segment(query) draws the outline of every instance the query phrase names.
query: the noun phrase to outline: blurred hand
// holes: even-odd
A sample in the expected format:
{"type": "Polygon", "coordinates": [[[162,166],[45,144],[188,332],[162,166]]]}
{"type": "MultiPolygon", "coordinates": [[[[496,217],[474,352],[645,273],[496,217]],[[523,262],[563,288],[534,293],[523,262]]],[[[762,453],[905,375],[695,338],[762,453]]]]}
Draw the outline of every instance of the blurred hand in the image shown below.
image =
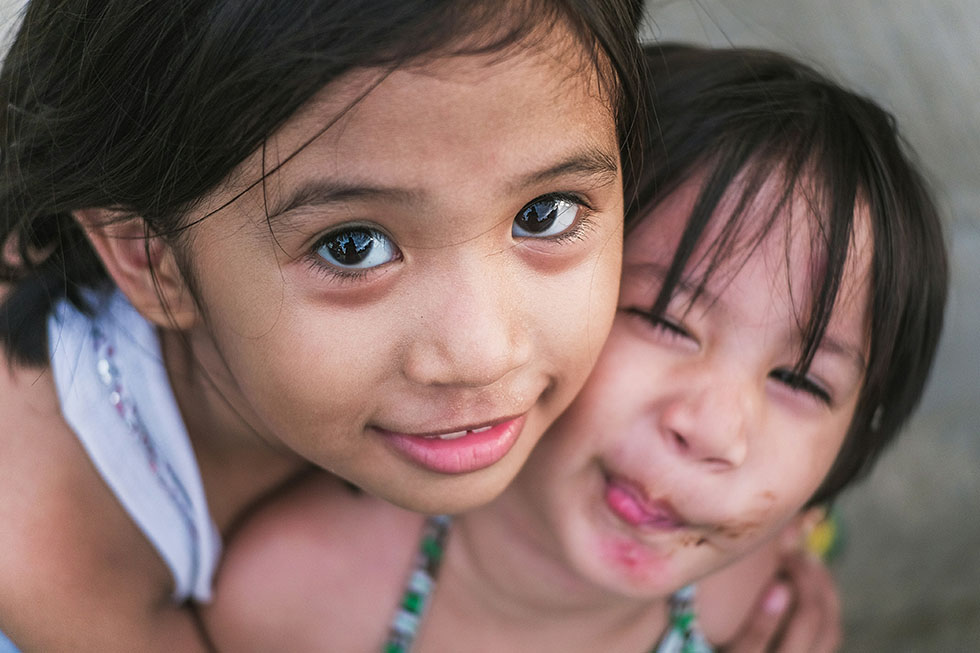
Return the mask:
{"type": "Polygon", "coordinates": [[[787,537],[784,542],[795,542],[783,550],[778,576],[762,594],[758,604],[730,644],[724,650],[728,653],[830,653],[839,649],[842,639],[840,601],[834,580],[824,563],[798,545],[799,538],[787,537]]]}

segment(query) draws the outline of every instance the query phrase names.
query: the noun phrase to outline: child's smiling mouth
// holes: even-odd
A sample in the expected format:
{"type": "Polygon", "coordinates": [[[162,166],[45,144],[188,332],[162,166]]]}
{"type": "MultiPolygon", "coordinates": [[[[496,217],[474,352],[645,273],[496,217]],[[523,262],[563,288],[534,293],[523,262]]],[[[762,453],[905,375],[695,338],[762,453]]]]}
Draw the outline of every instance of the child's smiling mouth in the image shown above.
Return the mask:
{"type": "Polygon", "coordinates": [[[460,474],[476,471],[492,465],[502,459],[516,443],[525,423],[526,415],[499,418],[490,423],[425,433],[405,433],[376,428],[377,432],[403,457],[415,464],[428,470],[444,474],[460,474]]]}

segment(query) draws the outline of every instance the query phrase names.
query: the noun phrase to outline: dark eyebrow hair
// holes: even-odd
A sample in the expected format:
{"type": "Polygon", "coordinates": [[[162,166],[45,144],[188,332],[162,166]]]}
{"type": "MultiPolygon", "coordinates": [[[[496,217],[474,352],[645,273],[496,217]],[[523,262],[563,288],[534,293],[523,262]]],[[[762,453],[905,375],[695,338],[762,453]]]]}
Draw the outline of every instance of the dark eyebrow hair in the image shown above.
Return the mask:
{"type": "MultiPolygon", "coordinates": [[[[424,192],[414,189],[376,185],[354,181],[339,181],[328,179],[315,179],[304,183],[279,202],[269,208],[267,219],[272,223],[283,215],[300,207],[339,204],[353,200],[380,200],[420,204],[424,199],[424,192]]],[[[619,174],[618,154],[614,156],[598,147],[589,146],[568,156],[553,165],[521,175],[506,185],[516,193],[524,188],[543,184],[562,177],[571,176],[595,177],[596,187],[604,186],[615,181],[619,174]]]]}
{"type": "Polygon", "coordinates": [[[511,185],[517,187],[535,185],[547,182],[553,179],[565,176],[588,176],[597,178],[598,185],[604,185],[612,182],[617,178],[619,171],[619,161],[618,156],[612,156],[606,151],[598,147],[590,146],[569,156],[556,164],[530,174],[521,178],[511,185]]]}
{"type": "Polygon", "coordinates": [[[417,191],[393,187],[337,181],[326,179],[316,179],[304,183],[280,202],[269,209],[267,220],[273,221],[285,214],[298,208],[306,206],[319,206],[342,203],[360,199],[374,199],[412,203],[421,202],[421,193],[417,191]]]}

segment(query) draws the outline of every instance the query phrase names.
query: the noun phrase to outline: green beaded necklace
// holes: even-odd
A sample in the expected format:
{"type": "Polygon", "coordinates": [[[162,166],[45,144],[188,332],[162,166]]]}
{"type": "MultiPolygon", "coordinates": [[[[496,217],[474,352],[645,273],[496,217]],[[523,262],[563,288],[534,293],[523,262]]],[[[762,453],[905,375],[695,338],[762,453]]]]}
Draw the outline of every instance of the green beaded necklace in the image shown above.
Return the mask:
{"type": "Polygon", "coordinates": [[[451,521],[449,516],[441,515],[427,518],[416,558],[415,566],[409,580],[401,602],[389,629],[388,637],[382,651],[386,653],[408,653],[413,643],[433,589],[443,557],[446,539],[451,521]]]}
{"type": "MultiPolygon", "coordinates": [[[[406,653],[410,652],[432,593],[444,555],[451,517],[443,515],[427,518],[416,558],[415,565],[398,609],[389,628],[387,639],[381,653],[406,653]]],[[[670,596],[670,625],[660,642],[649,653],[712,653],[712,649],[698,629],[694,609],[694,586],[690,585],[670,596]]]]}

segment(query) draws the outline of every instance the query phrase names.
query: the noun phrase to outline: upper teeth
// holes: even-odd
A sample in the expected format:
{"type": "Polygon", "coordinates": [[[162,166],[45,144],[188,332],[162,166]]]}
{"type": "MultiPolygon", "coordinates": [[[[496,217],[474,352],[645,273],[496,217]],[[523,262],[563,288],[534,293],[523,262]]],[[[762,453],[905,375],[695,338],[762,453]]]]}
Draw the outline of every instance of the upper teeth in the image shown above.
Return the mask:
{"type": "Polygon", "coordinates": [[[487,426],[469,430],[465,430],[437,435],[438,439],[449,440],[460,438],[470,433],[479,433],[487,431],[493,427],[491,426],[487,426]]]}

